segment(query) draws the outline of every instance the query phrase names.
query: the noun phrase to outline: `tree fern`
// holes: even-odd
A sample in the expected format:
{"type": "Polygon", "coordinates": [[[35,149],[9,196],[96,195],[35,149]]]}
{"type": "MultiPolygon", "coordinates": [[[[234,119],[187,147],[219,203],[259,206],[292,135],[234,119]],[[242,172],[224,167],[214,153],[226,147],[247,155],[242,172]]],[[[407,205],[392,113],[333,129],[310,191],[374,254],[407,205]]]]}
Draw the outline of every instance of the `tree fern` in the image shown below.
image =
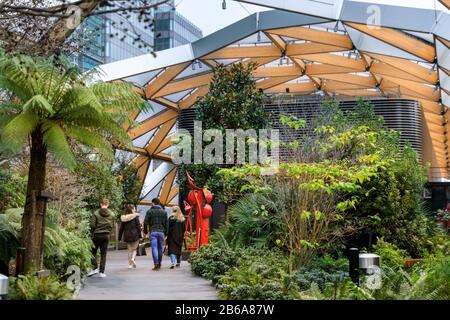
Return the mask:
{"type": "Polygon", "coordinates": [[[66,125],[66,132],[69,137],[80,142],[86,146],[96,150],[108,158],[112,158],[114,154],[111,149],[109,144],[105,140],[101,138],[98,132],[92,131],[88,129],[76,126],[66,125]]]}
{"type": "Polygon", "coordinates": [[[46,98],[42,95],[38,94],[39,95],[35,95],[25,102],[23,106],[23,111],[38,114],[38,115],[49,116],[53,115],[55,112],[52,106],[46,98]]]}
{"type": "Polygon", "coordinates": [[[90,75],[84,76],[73,68],[68,68],[62,71],[47,60],[41,59],[34,59],[25,56],[11,57],[0,53],[0,89],[5,90],[15,98],[15,110],[11,110],[11,102],[0,104],[2,119],[0,123],[1,139],[0,143],[7,146],[9,151],[17,152],[33,131],[41,124],[43,132],[46,136],[46,143],[52,153],[71,169],[74,164],[74,157],[69,147],[68,140],[73,140],[106,154],[112,154],[106,150],[107,141],[115,140],[125,146],[131,146],[131,141],[122,128],[122,122],[131,120],[127,119],[130,112],[148,107],[140,97],[132,89],[131,85],[123,82],[86,84],[90,75]],[[70,133],[65,131],[70,126],[70,133]]]}
{"type": "Polygon", "coordinates": [[[70,169],[74,169],[76,162],[75,158],[71,150],[67,141],[65,132],[63,130],[56,122],[49,121],[45,121],[42,127],[44,133],[43,138],[44,142],[48,149],[53,153],[55,157],[63,163],[66,167],[70,169]]]}
{"type": "Polygon", "coordinates": [[[1,147],[6,150],[14,153],[20,151],[23,145],[31,134],[39,124],[39,119],[36,114],[25,112],[27,113],[21,113],[11,119],[4,127],[2,131],[1,142],[1,147]]]}
{"type": "MultiPolygon", "coordinates": [[[[124,122],[132,122],[128,114],[147,108],[144,100],[132,90],[132,85],[125,83],[90,83],[91,74],[83,75],[69,66],[54,66],[53,61],[40,58],[33,58],[21,55],[12,57],[0,51],[0,91],[12,100],[5,103],[0,102],[0,149],[15,153],[20,151],[25,143],[31,142],[31,160],[27,190],[43,191],[44,187],[47,153],[49,152],[64,165],[70,169],[76,168],[76,156],[71,147],[76,144],[83,145],[94,152],[99,152],[109,155],[113,154],[113,142],[127,147],[132,147],[131,140],[123,128],[124,122]]],[[[39,239],[23,236],[23,246],[30,248],[25,255],[25,267],[38,267],[41,248],[34,243],[39,239]]],[[[33,207],[29,204],[32,195],[28,193],[25,207],[27,219],[23,222],[34,229],[31,234],[37,235],[41,233],[42,224],[32,222],[35,216],[31,211],[33,207]]],[[[43,199],[39,199],[37,207],[42,206],[43,199]]],[[[23,230],[30,230],[26,226],[23,230]]]]}

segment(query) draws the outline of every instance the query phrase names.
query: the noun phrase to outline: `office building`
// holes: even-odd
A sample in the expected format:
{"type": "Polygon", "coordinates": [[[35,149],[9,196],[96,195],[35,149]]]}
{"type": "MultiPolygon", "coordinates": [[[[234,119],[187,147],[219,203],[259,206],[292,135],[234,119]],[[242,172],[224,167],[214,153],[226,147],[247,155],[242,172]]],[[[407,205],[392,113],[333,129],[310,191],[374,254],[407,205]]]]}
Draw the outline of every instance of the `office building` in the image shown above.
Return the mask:
{"type": "Polygon", "coordinates": [[[202,33],[200,29],[187,20],[173,9],[173,0],[167,4],[158,7],[156,11],[151,11],[149,17],[139,18],[139,13],[133,13],[121,14],[116,12],[103,15],[91,16],[82,24],[76,34],[85,40],[82,53],[72,55],[72,59],[81,69],[86,70],[104,63],[108,63],[165,49],[192,42],[202,37],[202,33]],[[155,36],[156,34],[161,35],[156,40],[155,36]],[[153,48],[154,45],[158,47],[153,48]]]}
{"type": "Polygon", "coordinates": [[[155,25],[154,32],[155,36],[154,41],[154,50],[158,51],[179,46],[185,44],[190,43],[202,38],[202,31],[179,13],[173,10],[155,11],[155,25]]]}

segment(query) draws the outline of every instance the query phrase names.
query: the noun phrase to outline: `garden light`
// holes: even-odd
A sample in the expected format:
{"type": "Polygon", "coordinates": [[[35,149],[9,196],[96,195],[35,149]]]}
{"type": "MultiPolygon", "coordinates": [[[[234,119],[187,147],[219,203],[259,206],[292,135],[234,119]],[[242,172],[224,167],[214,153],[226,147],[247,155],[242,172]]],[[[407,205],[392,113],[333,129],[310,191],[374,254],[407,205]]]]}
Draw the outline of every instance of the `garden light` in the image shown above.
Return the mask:
{"type": "Polygon", "coordinates": [[[4,275],[0,274],[0,300],[7,300],[8,294],[8,277],[4,275]]]}

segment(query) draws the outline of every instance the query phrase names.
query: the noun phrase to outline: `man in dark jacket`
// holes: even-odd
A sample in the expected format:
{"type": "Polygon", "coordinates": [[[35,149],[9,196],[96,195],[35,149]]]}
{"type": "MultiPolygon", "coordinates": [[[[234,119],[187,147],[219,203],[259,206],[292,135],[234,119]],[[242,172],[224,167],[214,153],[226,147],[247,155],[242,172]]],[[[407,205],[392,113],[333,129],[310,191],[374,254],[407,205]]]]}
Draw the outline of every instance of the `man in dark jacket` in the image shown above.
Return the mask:
{"type": "Polygon", "coordinates": [[[94,269],[88,273],[88,277],[98,273],[100,277],[106,277],[105,273],[106,257],[110,234],[113,228],[114,220],[114,216],[110,210],[108,209],[109,205],[109,199],[102,199],[100,203],[100,209],[94,213],[91,217],[90,223],[90,227],[93,244],[94,244],[92,252],[93,255],[92,262],[94,269]],[[100,249],[101,258],[100,265],[100,269],[98,269],[98,265],[96,257],[98,249],[100,249]]]}
{"type": "Polygon", "coordinates": [[[168,224],[168,220],[167,213],[162,207],[158,198],[154,198],[152,201],[152,207],[147,211],[144,222],[144,234],[150,233],[150,239],[151,243],[154,266],[153,270],[159,270],[161,267],[161,263],[163,256],[163,249],[165,237],[167,233],[168,224]]]}

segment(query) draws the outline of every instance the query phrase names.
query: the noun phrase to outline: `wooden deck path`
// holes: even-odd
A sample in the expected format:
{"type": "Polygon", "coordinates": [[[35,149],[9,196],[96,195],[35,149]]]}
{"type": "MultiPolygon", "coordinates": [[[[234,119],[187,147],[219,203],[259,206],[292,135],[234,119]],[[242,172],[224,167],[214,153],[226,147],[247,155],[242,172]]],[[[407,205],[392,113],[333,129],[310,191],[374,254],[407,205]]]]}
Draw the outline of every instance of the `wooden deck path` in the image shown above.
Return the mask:
{"type": "Polygon", "coordinates": [[[128,269],[127,256],[126,250],[114,251],[109,251],[107,257],[107,261],[105,273],[107,277],[102,279],[95,275],[87,279],[84,286],[79,292],[78,299],[83,300],[186,300],[192,299],[207,300],[214,300],[218,299],[215,289],[210,281],[192,274],[190,266],[187,261],[182,261],[181,268],[169,269],[170,263],[169,258],[165,255],[163,261],[161,270],[157,271],[152,271],[153,264],[149,248],[147,248],[147,256],[140,256],[136,258],[137,265],[137,269],[128,269]]]}

